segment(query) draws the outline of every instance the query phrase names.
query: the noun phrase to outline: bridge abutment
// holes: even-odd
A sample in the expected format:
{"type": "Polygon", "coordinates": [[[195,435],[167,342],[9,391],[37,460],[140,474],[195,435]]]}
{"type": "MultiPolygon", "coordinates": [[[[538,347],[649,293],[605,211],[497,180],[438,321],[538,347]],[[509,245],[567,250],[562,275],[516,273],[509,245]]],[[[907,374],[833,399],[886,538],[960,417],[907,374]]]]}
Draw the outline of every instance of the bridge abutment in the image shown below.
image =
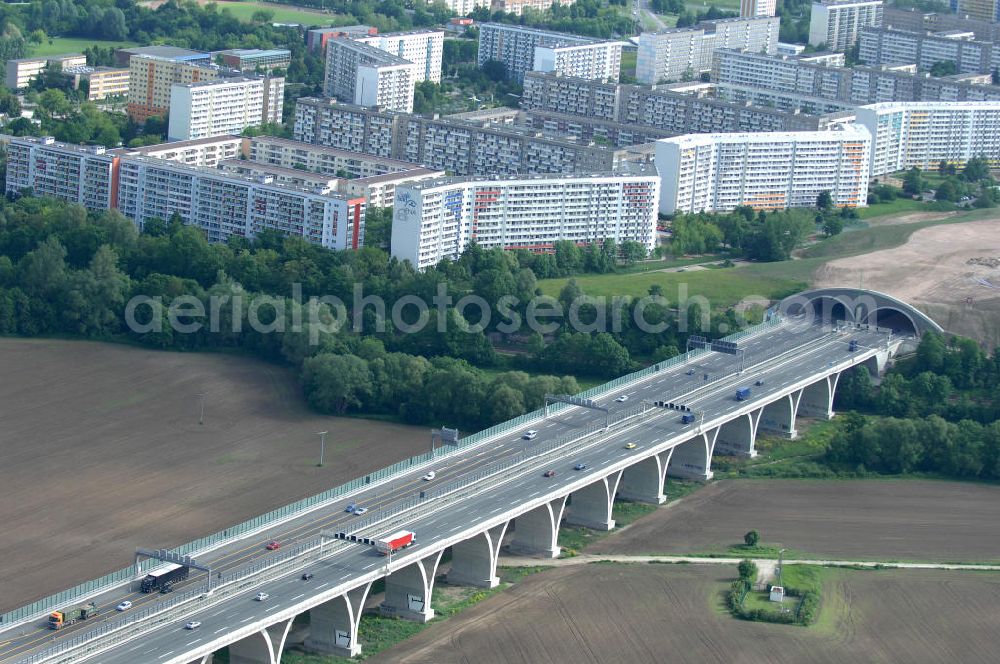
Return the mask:
{"type": "Polygon", "coordinates": [[[566,496],[543,504],[515,518],[514,538],[510,545],[511,552],[527,555],[534,555],[550,558],[557,558],[560,553],[560,548],[557,543],[558,531],[566,501],[566,496]]]}
{"type": "Polygon", "coordinates": [[[439,552],[393,572],[385,578],[385,598],[380,607],[381,615],[388,617],[396,617],[417,622],[426,622],[432,619],[435,615],[431,600],[435,576],[443,551],[439,552]]]}
{"type": "Polygon", "coordinates": [[[572,493],[571,505],[566,517],[566,523],[603,531],[608,531],[614,528],[615,522],[612,516],[613,502],[622,473],[619,471],[603,478],[572,493]]]}
{"type": "Polygon", "coordinates": [[[305,643],[306,649],[321,653],[347,657],[352,657],[361,653],[361,646],[357,638],[359,622],[371,584],[369,583],[350,590],[344,595],[335,598],[310,610],[310,634],[305,643]]]}
{"type": "Polygon", "coordinates": [[[623,499],[639,502],[654,504],[663,504],[667,498],[663,491],[667,470],[673,450],[672,448],[664,452],[653,455],[625,469],[619,483],[617,495],[623,499]]]}
{"type": "Polygon", "coordinates": [[[502,541],[510,522],[508,521],[452,546],[452,563],[447,575],[447,583],[457,585],[468,585],[477,587],[494,588],[499,585],[499,579],[496,574],[497,563],[502,541]]]}
{"type": "Polygon", "coordinates": [[[718,427],[708,432],[700,434],[676,446],[670,459],[667,469],[667,476],[691,479],[709,480],[714,475],[710,468],[711,462],[711,452],[714,445],[718,427]]]}

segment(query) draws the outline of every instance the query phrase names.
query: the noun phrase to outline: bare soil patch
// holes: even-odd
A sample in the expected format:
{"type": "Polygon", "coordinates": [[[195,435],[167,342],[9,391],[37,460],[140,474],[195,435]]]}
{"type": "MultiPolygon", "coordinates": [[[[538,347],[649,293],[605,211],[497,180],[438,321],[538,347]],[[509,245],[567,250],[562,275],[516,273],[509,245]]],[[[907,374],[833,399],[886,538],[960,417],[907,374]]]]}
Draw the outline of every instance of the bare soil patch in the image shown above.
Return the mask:
{"type": "Polygon", "coordinates": [[[906,243],[898,247],[829,261],[814,274],[814,287],[857,285],[887,293],[915,305],[949,331],[976,339],[990,348],[1000,344],[1000,267],[990,265],[989,259],[1000,257],[1000,219],[992,219],[924,228],[912,234],[906,243]]]}
{"type": "Polygon", "coordinates": [[[587,553],[637,554],[719,552],[742,542],[743,534],[752,529],[759,529],[763,542],[822,557],[859,560],[888,560],[941,562],[994,562],[1000,558],[1000,486],[966,483],[913,480],[891,481],[855,481],[777,480],[723,480],[702,489],[666,509],[661,509],[587,548],[587,553]]]}
{"type": "Polygon", "coordinates": [[[740,621],[720,609],[720,595],[736,572],[718,566],[593,564],[585,566],[554,569],[539,573],[467,610],[368,660],[374,663],[503,664],[632,662],[637,664],[686,663],[840,664],[844,662],[897,662],[937,664],[944,661],[995,662],[995,633],[1000,626],[1000,574],[932,571],[830,571],[819,625],[807,628],[740,621]]]}
{"type": "Polygon", "coordinates": [[[222,355],[169,353],[80,341],[0,339],[0,478],[4,499],[0,501],[0,612],[128,565],[135,546],[176,546],[334,486],[426,449],[428,437],[426,429],[359,419],[325,417],[308,410],[293,374],[284,368],[249,359],[222,355]],[[318,469],[319,441],[316,431],[328,430],[325,467],[318,469]],[[205,425],[199,425],[198,393],[205,393],[205,425]]]}

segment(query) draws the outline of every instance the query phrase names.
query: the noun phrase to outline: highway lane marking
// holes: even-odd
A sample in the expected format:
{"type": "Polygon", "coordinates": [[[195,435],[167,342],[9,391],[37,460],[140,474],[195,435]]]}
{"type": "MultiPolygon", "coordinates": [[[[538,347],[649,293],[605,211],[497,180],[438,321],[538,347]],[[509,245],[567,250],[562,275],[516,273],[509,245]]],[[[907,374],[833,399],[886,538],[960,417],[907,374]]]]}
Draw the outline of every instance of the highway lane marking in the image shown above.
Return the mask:
{"type": "Polygon", "coordinates": [[[303,593],[291,598],[293,601],[300,598],[305,596],[305,593],[303,593]]]}
{"type": "Polygon", "coordinates": [[[166,653],[159,656],[158,659],[161,659],[170,655],[173,654],[174,651],[170,651],[166,653]]]}
{"type": "Polygon", "coordinates": [[[460,525],[448,531],[449,533],[454,532],[462,528],[464,526],[460,525]]]}
{"type": "Polygon", "coordinates": [[[497,508],[491,511],[490,514],[494,514],[502,510],[503,508],[501,507],[499,508],[497,508]]]}
{"type": "Polygon", "coordinates": [[[219,615],[225,611],[227,609],[223,609],[219,611],[210,615],[209,617],[214,617],[219,615]]]}
{"type": "Polygon", "coordinates": [[[214,634],[218,634],[228,629],[227,627],[223,627],[218,630],[215,631],[214,634]]]}
{"type": "Polygon", "coordinates": [[[186,644],[188,646],[190,646],[201,641],[201,639],[195,639],[195,640],[186,644]]]}
{"type": "Polygon", "coordinates": [[[265,613],[278,608],[280,607],[276,604],[274,604],[266,609],[265,608],[265,613]]]}
{"type": "Polygon", "coordinates": [[[253,617],[255,616],[250,616],[240,621],[241,625],[243,623],[245,623],[255,618],[253,617]]]}
{"type": "MultiPolygon", "coordinates": [[[[329,585],[329,583],[324,583],[324,584],[316,586],[316,590],[319,590],[329,585]]],[[[340,577],[343,578],[345,577],[340,577]]]]}

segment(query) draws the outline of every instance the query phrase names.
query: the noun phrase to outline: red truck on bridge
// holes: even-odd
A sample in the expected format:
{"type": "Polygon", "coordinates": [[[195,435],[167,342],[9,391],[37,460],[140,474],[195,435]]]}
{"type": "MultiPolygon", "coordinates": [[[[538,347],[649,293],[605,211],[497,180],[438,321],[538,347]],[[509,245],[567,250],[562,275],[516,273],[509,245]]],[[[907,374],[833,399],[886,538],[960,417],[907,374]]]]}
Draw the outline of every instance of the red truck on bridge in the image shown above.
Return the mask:
{"type": "Polygon", "coordinates": [[[415,543],[416,536],[413,532],[404,530],[375,540],[375,547],[378,552],[383,555],[388,555],[410,546],[415,543]]]}

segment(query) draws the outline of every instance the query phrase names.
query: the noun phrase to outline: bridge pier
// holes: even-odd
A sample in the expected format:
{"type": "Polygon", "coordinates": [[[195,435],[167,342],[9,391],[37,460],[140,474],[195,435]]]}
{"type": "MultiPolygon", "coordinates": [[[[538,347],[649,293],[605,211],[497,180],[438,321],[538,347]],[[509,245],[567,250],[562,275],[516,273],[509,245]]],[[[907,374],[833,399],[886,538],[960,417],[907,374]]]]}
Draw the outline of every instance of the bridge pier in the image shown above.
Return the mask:
{"type": "Polygon", "coordinates": [[[711,455],[719,428],[715,428],[710,431],[698,435],[676,446],[673,450],[667,470],[667,475],[674,477],[693,479],[708,480],[714,475],[710,468],[711,462],[711,455]]]}
{"type": "Polygon", "coordinates": [[[672,447],[670,450],[650,456],[624,470],[618,488],[618,496],[628,500],[653,504],[663,504],[667,498],[663,491],[667,469],[673,451],[672,447]]]}
{"type": "MultiPolygon", "coordinates": [[[[285,639],[293,621],[290,619],[279,622],[229,645],[229,658],[230,664],[278,664],[281,659],[285,639]]],[[[203,663],[212,661],[213,655],[209,655],[199,661],[203,663]]]]}
{"type": "Polygon", "coordinates": [[[361,653],[361,646],[357,638],[359,622],[371,584],[369,583],[350,590],[344,595],[335,598],[310,610],[310,636],[305,642],[306,649],[317,652],[345,657],[352,657],[361,653]]]}
{"type": "Polygon", "coordinates": [[[565,519],[568,524],[576,525],[602,531],[611,531],[616,524],[612,516],[613,501],[623,472],[619,471],[603,478],[572,493],[572,499],[570,508],[565,519]]]}
{"type": "Polygon", "coordinates": [[[760,409],[740,416],[719,426],[717,430],[713,452],[728,455],[752,457],[758,456],[755,447],[756,432],[761,410],[760,409]]]}
{"type": "Polygon", "coordinates": [[[431,600],[435,575],[444,550],[393,572],[385,578],[385,598],[380,607],[380,614],[387,617],[396,617],[421,623],[431,620],[435,615],[431,600]]]}
{"type": "Polygon", "coordinates": [[[510,550],[515,553],[530,555],[538,555],[549,558],[557,558],[560,553],[560,548],[557,543],[558,532],[567,497],[563,497],[543,504],[536,508],[518,516],[515,520],[514,539],[510,545],[510,550]]]}
{"type": "Polygon", "coordinates": [[[758,422],[758,433],[762,430],[779,434],[791,439],[797,438],[797,431],[795,425],[799,399],[801,392],[797,392],[786,396],[763,407],[758,422]]]}
{"type": "Polygon", "coordinates": [[[498,586],[500,581],[496,573],[501,544],[510,522],[508,521],[452,546],[452,560],[451,567],[447,575],[447,583],[457,585],[468,585],[477,587],[494,588],[498,586]]]}
{"type": "Polygon", "coordinates": [[[799,392],[798,401],[798,413],[821,419],[830,419],[834,418],[833,403],[836,387],[839,380],[840,372],[825,377],[812,384],[805,387],[799,392]]]}

